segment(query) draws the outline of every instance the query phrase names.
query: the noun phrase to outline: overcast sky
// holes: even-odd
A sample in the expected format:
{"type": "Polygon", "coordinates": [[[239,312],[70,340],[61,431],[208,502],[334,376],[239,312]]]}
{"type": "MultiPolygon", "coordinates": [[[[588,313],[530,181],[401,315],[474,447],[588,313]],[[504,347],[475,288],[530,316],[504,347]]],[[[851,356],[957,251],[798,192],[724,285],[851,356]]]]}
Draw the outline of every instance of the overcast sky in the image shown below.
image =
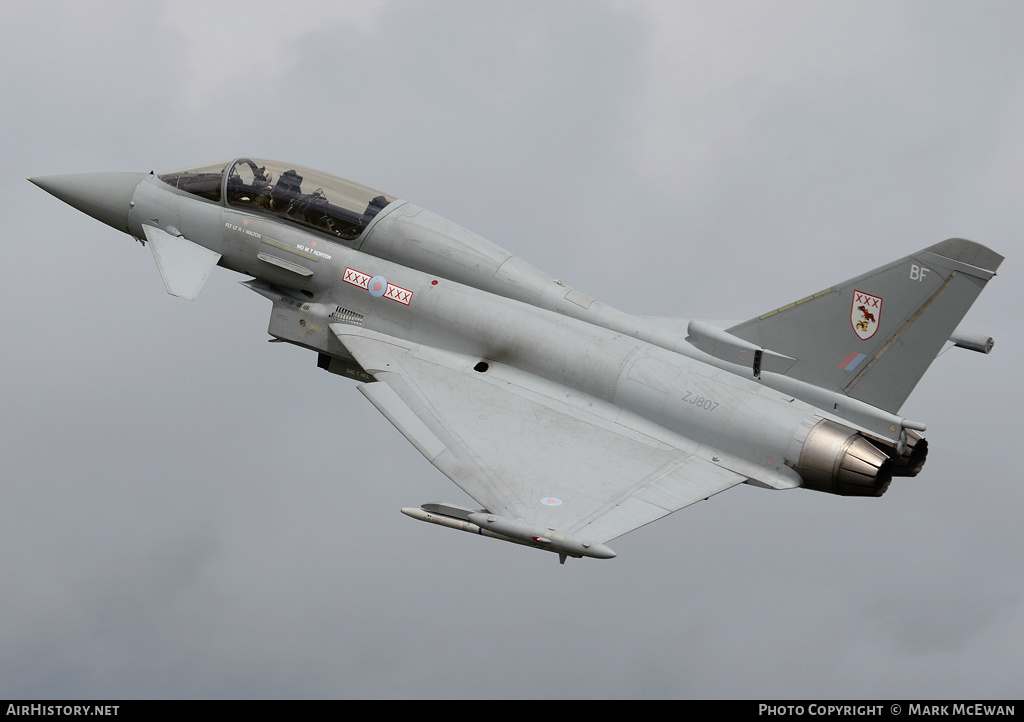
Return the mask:
{"type": "Polygon", "coordinates": [[[340,697],[1019,698],[1024,687],[1024,596],[1021,461],[1024,280],[1024,6],[1019,2],[409,2],[132,2],[8,3],[0,26],[2,313],[5,351],[0,355],[0,698],[179,697],[340,697]],[[921,477],[897,480],[880,500],[741,487],[616,540],[614,561],[571,560],[413,522],[398,509],[438,499],[468,503],[346,380],[318,370],[314,353],[266,341],[270,303],[237,284],[245,278],[218,268],[195,304],[166,295],[148,250],[25,182],[26,176],[95,171],[164,171],[243,155],[274,158],[322,169],[409,200],[465,225],[555,276],[625,311],[649,315],[745,319],[954,235],[975,239],[1008,257],[964,323],[997,339],[990,357],[955,349],[938,359],[902,411],[928,424],[929,460],[921,477]]]}

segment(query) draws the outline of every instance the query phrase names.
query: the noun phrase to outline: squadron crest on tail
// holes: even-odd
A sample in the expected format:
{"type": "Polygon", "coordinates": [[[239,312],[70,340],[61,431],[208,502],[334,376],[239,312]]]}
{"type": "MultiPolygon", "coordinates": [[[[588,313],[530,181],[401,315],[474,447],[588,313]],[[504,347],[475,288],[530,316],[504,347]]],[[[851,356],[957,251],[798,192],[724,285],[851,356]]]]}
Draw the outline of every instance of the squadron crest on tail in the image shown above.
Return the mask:
{"type": "Polygon", "coordinates": [[[854,290],[851,312],[851,324],[858,337],[862,340],[869,340],[877,331],[881,312],[882,298],[854,290]]]}

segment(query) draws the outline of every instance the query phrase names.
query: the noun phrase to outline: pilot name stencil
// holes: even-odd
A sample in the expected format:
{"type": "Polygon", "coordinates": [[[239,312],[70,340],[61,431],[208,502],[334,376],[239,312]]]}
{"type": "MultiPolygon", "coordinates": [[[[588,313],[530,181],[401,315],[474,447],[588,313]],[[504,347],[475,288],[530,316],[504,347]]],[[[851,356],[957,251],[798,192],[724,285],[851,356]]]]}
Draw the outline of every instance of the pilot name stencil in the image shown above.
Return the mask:
{"type": "Polygon", "coordinates": [[[262,234],[254,230],[247,228],[244,224],[240,225],[225,221],[224,226],[229,229],[241,233],[258,238],[263,238],[262,234]]]}
{"type": "Polygon", "coordinates": [[[329,254],[315,248],[316,243],[314,240],[311,246],[307,246],[302,244],[296,243],[295,248],[301,252],[329,260],[333,257],[329,254]]]}

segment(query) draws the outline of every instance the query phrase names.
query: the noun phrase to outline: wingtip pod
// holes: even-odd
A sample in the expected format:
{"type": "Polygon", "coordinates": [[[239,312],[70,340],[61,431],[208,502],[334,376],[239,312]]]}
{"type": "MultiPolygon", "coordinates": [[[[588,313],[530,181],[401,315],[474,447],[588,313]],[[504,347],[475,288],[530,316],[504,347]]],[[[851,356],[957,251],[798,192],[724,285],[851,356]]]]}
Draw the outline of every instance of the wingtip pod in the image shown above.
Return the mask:
{"type": "Polygon", "coordinates": [[[474,511],[446,504],[425,504],[419,508],[406,507],[401,509],[402,513],[412,518],[446,527],[523,545],[559,554],[562,561],[569,555],[576,558],[589,557],[600,559],[610,559],[616,557],[616,553],[606,545],[559,533],[551,529],[528,523],[522,520],[515,520],[490,514],[485,511],[474,511]]]}

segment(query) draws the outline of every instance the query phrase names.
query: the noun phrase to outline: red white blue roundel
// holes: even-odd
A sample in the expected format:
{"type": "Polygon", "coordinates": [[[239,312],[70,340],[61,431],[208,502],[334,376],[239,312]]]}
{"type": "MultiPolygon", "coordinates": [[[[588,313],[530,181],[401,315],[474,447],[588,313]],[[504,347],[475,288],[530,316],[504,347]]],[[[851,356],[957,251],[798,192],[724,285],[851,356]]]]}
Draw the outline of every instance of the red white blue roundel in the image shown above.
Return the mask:
{"type": "Polygon", "coordinates": [[[563,503],[562,500],[555,497],[545,497],[540,500],[542,504],[549,506],[559,506],[563,503]]]}
{"type": "Polygon", "coordinates": [[[371,295],[375,297],[382,297],[388,289],[388,283],[384,277],[378,275],[370,279],[368,283],[368,289],[371,295]]]}

